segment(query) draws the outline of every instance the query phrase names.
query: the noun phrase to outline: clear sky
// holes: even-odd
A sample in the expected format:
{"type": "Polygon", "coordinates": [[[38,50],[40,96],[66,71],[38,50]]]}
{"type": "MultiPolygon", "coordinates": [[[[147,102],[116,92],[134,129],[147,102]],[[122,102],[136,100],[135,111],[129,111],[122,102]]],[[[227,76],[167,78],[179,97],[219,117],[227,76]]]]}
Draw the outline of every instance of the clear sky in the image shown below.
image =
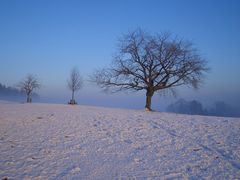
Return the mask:
{"type": "MultiPolygon", "coordinates": [[[[28,73],[32,73],[38,76],[44,86],[38,91],[43,101],[58,102],[65,102],[69,100],[70,94],[66,87],[66,81],[73,66],[77,66],[85,79],[96,69],[110,64],[113,55],[116,51],[117,40],[124,33],[139,27],[153,33],[169,31],[193,42],[199,50],[201,54],[209,63],[211,71],[205,79],[205,83],[197,92],[184,88],[179,90],[179,96],[188,99],[197,99],[207,103],[219,100],[223,100],[236,106],[240,101],[240,0],[138,0],[100,0],[88,0],[84,1],[78,0],[20,0],[0,0],[0,82],[13,87],[28,73]]],[[[99,105],[121,107],[144,108],[145,95],[141,93],[134,94],[130,93],[113,94],[104,94],[94,85],[85,82],[84,88],[78,93],[77,100],[80,104],[99,105]]],[[[160,109],[175,99],[155,95],[153,105],[156,109],[160,109]]]]}

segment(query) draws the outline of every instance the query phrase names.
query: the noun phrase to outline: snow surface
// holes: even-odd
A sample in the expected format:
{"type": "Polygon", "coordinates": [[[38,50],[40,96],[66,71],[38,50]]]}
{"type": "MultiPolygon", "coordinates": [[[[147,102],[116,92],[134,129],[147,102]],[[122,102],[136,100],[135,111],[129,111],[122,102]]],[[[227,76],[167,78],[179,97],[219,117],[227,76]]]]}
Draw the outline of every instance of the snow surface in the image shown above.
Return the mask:
{"type": "Polygon", "coordinates": [[[7,177],[11,179],[240,179],[240,118],[227,118],[183,115],[157,112],[150,113],[143,110],[129,110],[82,106],[39,104],[20,104],[1,102],[0,107],[0,179],[7,177]]]}

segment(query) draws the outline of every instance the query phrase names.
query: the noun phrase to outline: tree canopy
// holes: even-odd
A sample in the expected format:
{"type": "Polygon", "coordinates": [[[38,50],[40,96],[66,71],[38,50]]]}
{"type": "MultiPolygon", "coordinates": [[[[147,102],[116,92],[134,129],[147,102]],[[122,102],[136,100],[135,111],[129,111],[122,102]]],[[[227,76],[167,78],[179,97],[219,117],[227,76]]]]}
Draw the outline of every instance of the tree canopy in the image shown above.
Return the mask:
{"type": "Polygon", "coordinates": [[[124,90],[131,90],[135,91],[144,90],[146,91],[146,109],[151,111],[151,99],[155,92],[164,89],[172,89],[177,86],[186,85],[197,88],[202,81],[204,76],[204,72],[208,71],[207,64],[190,42],[173,36],[169,33],[165,33],[154,35],[149,34],[140,29],[124,34],[120,40],[116,55],[111,66],[106,68],[100,69],[95,72],[91,79],[95,82],[102,88],[106,90],[111,90],[114,92],[124,90]]]}

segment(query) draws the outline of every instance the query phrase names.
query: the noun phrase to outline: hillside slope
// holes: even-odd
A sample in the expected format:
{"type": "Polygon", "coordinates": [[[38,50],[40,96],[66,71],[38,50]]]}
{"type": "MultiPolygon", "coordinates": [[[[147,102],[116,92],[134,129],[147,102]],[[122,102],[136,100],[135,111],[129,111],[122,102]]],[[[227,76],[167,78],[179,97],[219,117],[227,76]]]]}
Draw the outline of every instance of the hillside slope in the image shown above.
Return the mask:
{"type": "Polygon", "coordinates": [[[240,178],[240,118],[227,118],[181,115],[155,112],[151,113],[138,110],[127,110],[96,107],[41,104],[28,104],[0,103],[0,178],[7,177],[15,179],[33,178],[46,179],[124,179],[132,178],[143,179],[193,178],[230,179],[240,178]]]}

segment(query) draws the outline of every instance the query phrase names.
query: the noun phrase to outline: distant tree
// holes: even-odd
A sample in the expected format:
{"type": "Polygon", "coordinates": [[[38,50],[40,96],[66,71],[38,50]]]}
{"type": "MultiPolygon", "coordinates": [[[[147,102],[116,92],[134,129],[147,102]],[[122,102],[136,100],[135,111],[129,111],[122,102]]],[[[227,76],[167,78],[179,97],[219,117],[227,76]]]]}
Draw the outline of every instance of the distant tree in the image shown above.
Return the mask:
{"type": "Polygon", "coordinates": [[[189,110],[190,114],[195,115],[200,115],[204,114],[204,111],[201,103],[195,100],[193,100],[189,102],[189,110]]]}
{"type": "Polygon", "coordinates": [[[5,85],[0,83],[0,98],[2,94],[2,96],[10,96],[12,95],[15,96],[19,96],[23,95],[23,92],[20,90],[16,88],[8,86],[8,87],[5,85]]]}
{"type": "Polygon", "coordinates": [[[166,107],[167,112],[173,112],[183,114],[190,114],[189,111],[189,102],[187,102],[187,101],[183,99],[180,99],[174,103],[173,103],[166,107]]]}
{"type": "Polygon", "coordinates": [[[189,101],[187,101],[183,99],[180,99],[174,103],[171,104],[165,109],[169,112],[173,112],[183,114],[199,115],[203,115],[204,113],[204,111],[201,103],[195,100],[189,101]]]}
{"type": "Polygon", "coordinates": [[[171,112],[183,114],[199,115],[214,116],[233,117],[240,117],[240,114],[239,107],[233,107],[229,105],[222,101],[218,101],[214,103],[212,107],[204,108],[200,102],[195,100],[189,101],[187,101],[183,99],[179,99],[174,103],[170,104],[166,109],[167,112],[171,112]]]}
{"type": "Polygon", "coordinates": [[[149,34],[139,29],[124,35],[120,41],[118,52],[113,61],[113,65],[108,68],[104,68],[96,71],[91,78],[92,81],[97,83],[101,88],[107,90],[112,89],[112,93],[123,90],[131,90],[135,91],[146,90],[146,102],[145,109],[151,111],[151,100],[155,92],[166,89],[171,90],[175,87],[183,85],[189,85],[196,89],[203,79],[203,75],[208,69],[206,66],[206,61],[202,59],[195,49],[194,49],[192,44],[186,41],[177,38],[173,38],[169,33],[155,35],[155,36],[149,34]]]}
{"type": "Polygon", "coordinates": [[[68,81],[68,87],[72,92],[72,97],[69,103],[70,104],[77,104],[77,103],[74,98],[75,92],[81,89],[83,84],[83,81],[81,76],[77,68],[76,67],[72,69],[70,75],[70,77],[68,81]]]}
{"type": "Polygon", "coordinates": [[[20,86],[21,91],[25,92],[27,96],[27,103],[31,103],[32,101],[32,94],[35,89],[39,89],[41,85],[40,84],[38,80],[34,75],[30,74],[28,75],[21,81],[20,82],[18,85],[19,88],[20,86]]]}

